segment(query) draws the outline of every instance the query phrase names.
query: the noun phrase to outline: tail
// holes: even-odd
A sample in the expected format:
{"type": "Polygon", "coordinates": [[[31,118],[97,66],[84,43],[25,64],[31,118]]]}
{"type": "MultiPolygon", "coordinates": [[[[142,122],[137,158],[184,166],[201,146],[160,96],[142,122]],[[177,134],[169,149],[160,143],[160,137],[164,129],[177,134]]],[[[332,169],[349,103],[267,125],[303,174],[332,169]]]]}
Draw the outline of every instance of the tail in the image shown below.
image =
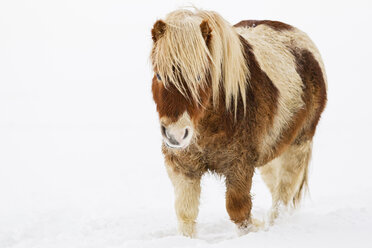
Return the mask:
{"type": "Polygon", "coordinates": [[[293,204],[294,208],[298,207],[303,197],[309,194],[308,179],[308,167],[309,165],[307,164],[303,174],[302,179],[299,186],[298,190],[295,194],[293,198],[293,204]]]}
{"type": "Polygon", "coordinates": [[[312,143],[313,142],[309,142],[302,146],[302,148],[301,159],[299,159],[300,163],[299,165],[303,168],[302,173],[303,174],[299,177],[301,178],[298,185],[297,192],[296,191],[294,195],[292,201],[295,208],[298,206],[305,195],[309,194],[308,179],[309,166],[311,157],[312,143]]]}

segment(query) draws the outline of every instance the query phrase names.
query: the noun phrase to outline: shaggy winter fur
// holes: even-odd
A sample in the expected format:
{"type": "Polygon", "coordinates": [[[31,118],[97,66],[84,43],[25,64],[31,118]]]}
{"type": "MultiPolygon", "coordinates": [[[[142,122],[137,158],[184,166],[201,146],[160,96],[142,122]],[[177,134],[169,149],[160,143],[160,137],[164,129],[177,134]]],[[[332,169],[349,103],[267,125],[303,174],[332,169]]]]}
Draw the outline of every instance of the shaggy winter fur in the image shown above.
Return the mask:
{"type": "Polygon", "coordinates": [[[211,171],[226,177],[226,207],[231,219],[238,227],[249,230],[255,230],[259,223],[251,218],[250,214],[252,205],[250,191],[255,168],[260,168],[262,176],[272,195],[273,205],[271,213],[272,222],[277,217],[279,206],[294,206],[299,203],[303,190],[307,184],[307,173],[311,152],[312,140],[316,127],[326,103],[326,79],[324,67],[318,51],[306,34],[288,24],[272,21],[243,21],[231,27],[224,19],[215,12],[179,10],[169,14],[164,21],[160,20],[155,23],[152,33],[154,42],[151,57],[155,74],[153,80],[152,89],[163,132],[169,128],[183,134],[185,128],[192,128],[192,136],[187,147],[183,149],[176,149],[163,145],[163,150],[168,173],[174,186],[176,198],[176,211],[179,222],[179,229],[182,234],[189,236],[195,236],[195,222],[198,212],[200,189],[200,179],[205,172],[211,171]]]}

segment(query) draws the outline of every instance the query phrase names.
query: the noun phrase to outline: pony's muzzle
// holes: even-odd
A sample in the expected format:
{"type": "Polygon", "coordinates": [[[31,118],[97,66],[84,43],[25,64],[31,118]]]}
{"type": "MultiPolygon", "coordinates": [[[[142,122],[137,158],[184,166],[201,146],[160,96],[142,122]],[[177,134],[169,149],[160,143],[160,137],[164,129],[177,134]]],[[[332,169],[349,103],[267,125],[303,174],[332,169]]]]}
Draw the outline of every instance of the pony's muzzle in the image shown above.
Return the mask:
{"type": "Polygon", "coordinates": [[[163,136],[164,141],[167,146],[171,148],[184,148],[188,146],[190,142],[192,134],[192,130],[191,127],[177,128],[179,127],[166,127],[163,125],[161,125],[161,132],[163,136]]]}

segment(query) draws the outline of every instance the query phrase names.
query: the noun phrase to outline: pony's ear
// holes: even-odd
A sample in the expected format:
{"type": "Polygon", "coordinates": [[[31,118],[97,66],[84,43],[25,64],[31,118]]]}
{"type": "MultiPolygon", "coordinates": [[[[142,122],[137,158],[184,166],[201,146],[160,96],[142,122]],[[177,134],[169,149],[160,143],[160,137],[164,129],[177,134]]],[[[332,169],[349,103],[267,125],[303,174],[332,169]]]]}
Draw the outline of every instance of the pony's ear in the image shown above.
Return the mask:
{"type": "Polygon", "coordinates": [[[204,39],[208,47],[211,38],[212,36],[211,34],[212,30],[209,25],[207,20],[203,20],[201,24],[200,25],[201,32],[204,39]]]}
{"type": "Polygon", "coordinates": [[[152,38],[154,42],[155,42],[161,38],[163,36],[166,29],[166,23],[161,20],[158,20],[154,25],[152,31],[151,30],[152,36],[152,38]]]}

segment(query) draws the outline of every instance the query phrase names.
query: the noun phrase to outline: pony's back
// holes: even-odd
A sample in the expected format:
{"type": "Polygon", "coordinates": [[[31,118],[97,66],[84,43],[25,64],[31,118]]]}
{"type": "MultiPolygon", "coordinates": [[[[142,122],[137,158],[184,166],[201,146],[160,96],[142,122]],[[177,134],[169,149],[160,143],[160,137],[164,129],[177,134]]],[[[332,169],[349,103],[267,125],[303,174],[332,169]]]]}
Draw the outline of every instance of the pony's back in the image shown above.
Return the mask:
{"type": "Polygon", "coordinates": [[[326,91],[327,85],[324,65],[319,52],[312,40],[305,33],[294,27],[284,23],[275,21],[242,21],[234,26],[238,34],[242,36],[250,44],[253,53],[260,67],[268,76],[279,92],[278,107],[271,132],[266,137],[262,145],[268,149],[276,145],[278,137],[282,135],[283,130],[292,122],[295,115],[305,108],[308,112],[303,116],[306,120],[302,129],[309,129],[312,125],[314,130],[298,130],[299,135],[303,132],[307,131],[313,134],[326,100],[326,91]],[[316,73],[317,77],[314,82],[309,82],[309,74],[316,73]],[[310,68],[318,65],[320,70],[316,71],[317,68],[310,68]],[[314,88],[313,92],[309,92],[313,86],[314,88]],[[324,84],[325,89],[320,91],[324,84]]]}

